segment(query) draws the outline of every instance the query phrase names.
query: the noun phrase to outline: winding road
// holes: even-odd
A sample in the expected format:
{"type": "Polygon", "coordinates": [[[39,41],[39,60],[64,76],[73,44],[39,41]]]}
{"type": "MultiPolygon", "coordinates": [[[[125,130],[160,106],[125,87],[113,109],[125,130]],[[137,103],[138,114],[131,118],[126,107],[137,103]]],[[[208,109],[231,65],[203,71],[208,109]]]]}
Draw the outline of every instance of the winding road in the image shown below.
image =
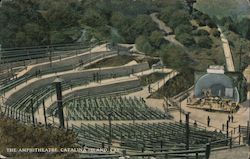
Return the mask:
{"type": "Polygon", "coordinates": [[[176,40],[175,35],[171,35],[173,32],[173,30],[169,27],[162,21],[157,17],[158,13],[154,13],[150,14],[150,16],[155,23],[158,24],[159,29],[163,31],[168,35],[164,36],[164,39],[174,44],[179,46],[184,47],[184,45],[180,43],[180,42],[176,40]]]}

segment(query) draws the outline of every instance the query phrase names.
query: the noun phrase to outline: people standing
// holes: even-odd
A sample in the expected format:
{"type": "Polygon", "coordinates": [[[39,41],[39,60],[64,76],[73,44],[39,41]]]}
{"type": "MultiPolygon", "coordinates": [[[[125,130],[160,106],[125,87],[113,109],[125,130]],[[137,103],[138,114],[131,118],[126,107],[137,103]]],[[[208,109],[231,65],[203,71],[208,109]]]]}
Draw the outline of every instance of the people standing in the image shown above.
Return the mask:
{"type": "Polygon", "coordinates": [[[211,120],[209,116],[207,118],[207,125],[209,128],[210,124],[210,120],[211,120]]]}
{"type": "Polygon", "coordinates": [[[194,127],[197,127],[197,123],[195,119],[194,123],[194,127]]]}
{"type": "Polygon", "coordinates": [[[229,116],[228,114],[228,120],[230,123],[231,118],[230,114],[229,116]]]}

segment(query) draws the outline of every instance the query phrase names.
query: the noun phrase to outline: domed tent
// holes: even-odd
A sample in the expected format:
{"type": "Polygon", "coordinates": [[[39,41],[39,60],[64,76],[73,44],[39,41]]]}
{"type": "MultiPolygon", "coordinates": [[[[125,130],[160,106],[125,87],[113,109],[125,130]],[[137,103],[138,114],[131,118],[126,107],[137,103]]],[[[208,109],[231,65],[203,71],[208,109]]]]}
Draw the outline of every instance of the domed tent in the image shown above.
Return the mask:
{"type": "Polygon", "coordinates": [[[225,74],[224,73],[224,68],[220,67],[211,67],[211,65],[209,69],[208,69],[206,74],[200,75],[197,79],[195,83],[195,89],[194,94],[195,92],[195,97],[199,98],[203,98],[205,96],[209,94],[209,96],[217,96],[223,98],[232,100],[239,103],[240,99],[239,93],[237,88],[237,84],[235,84],[235,80],[229,76],[225,74]]]}

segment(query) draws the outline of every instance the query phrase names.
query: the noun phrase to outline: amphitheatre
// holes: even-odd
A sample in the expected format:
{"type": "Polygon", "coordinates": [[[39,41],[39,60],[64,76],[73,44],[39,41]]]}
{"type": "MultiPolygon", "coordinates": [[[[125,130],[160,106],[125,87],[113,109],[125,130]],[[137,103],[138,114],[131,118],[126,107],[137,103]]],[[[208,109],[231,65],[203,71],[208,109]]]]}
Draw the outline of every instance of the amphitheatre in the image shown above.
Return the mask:
{"type": "MultiPolygon", "coordinates": [[[[62,88],[64,120],[64,129],[69,129],[77,133],[78,142],[76,143],[78,147],[83,147],[112,150],[119,150],[119,152],[108,152],[92,155],[94,156],[103,155],[117,157],[125,155],[133,157],[140,156],[171,157],[186,156],[199,158],[203,157],[207,157],[215,151],[235,148],[244,146],[247,139],[246,133],[247,133],[246,123],[248,111],[246,107],[240,106],[239,110],[234,114],[234,122],[226,126],[226,121],[228,117],[228,113],[209,112],[188,107],[187,103],[187,99],[193,96],[193,87],[186,91],[170,99],[156,99],[149,97],[164,85],[170,79],[178,75],[178,71],[162,66],[160,67],[150,66],[145,55],[136,53],[131,53],[128,48],[122,45],[114,47],[107,43],[103,43],[89,49],[84,49],[76,50],[74,55],[66,54],[70,51],[52,52],[52,57],[24,61],[27,66],[21,68],[22,63],[13,62],[18,69],[14,81],[1,88],[2,93],[1,102],[1,113],[8,117],[13,118],[21,122],[38,126],[55,127],[61,127],[58,113],[57,98],[55,86],[55,79],[59,81],[62,88]],[[103,61],[102,65],[105,65],[105,59],[120,58],[130,58],[125,63],[118,64],[115,66],[105,66],[103,67],[96,65],[103,61]],[[152,75],[156,73],[162,73],[161,78],[147,83],[143,86],[140,81],[140,77],[152,75]],[[206,123],[208,114],[212,120],[209,128],[206,123]]],[[[9,73],[2,69],[2,78],[9,73]]],[[[82,157],[88,158],[88,154],[82,154],[82,157]]],[[[16,60],[13,58],[6,58],[6,60],[16,60]]],[[[246,69],[245,74],[249,74],[249,70],[246,69]]]]}
{"type": "MultiPolygon", "coordinates": [[[[48,158],[119,159],[225,159],[245,159],[250,157],[250,62],[245,60],[250,59],[246,39],[239,42],[247,46],[237,48],[232,37],[242,38],[225,30],[225,26],[213,23],[211,17],[192,7],[196,0],[187,0],[179,2],[151,1],[145,3],[150,9],[141,8],[142,12],[132,7],[132,13],[125,16],[130,9],[119,7],[110,13],[107,4],[116,5],[120,3],[126,6],[129,2],[121,1],[100,1],[99,11],[94,9],[85,14],[84,6],[93,7],[93,2],[86,0],[67,4],[83,14],[84,27],[78,30],[81,34],[71,39],[74,43],[51,43],[51,40],[61,40],[73,32],[75,28],[66,33],[64,28],[51,39],[51,26],[45,26],[48,31],[47,45],[27,45],[28,47],[0,47],[0,158],[16,157],[25,158],[48,158]],[[112,39],[101,40],[93,38],[86,42],[81,41],[85,36],[107,36],[99,34],[98,29],[105,31],[110,30],[112,39]],[[105,12],[108,16],[108,22],[99,24],[103,17],[98,12],[105,12]],[[91,26],[95,19],[98,24],[97,29],[91,26]],[[125,28],[125,34],[119,34],[120,28],[125,28]],[[87,35],[86,31],[92,31],[97,34],[87,35]],[[79,9],[73,5],[82,5],[79,9]],[[135,14],[138,21],[132,19],[135,14]],[[100,9],[105,4],[104,11],[100,9]],[[121,38],[119,43],[115,38],[121,38]],[[188,29],[190,33],[183,33],[188,29]],[[181,22],[180,26],[174,26],[181,22]]],[[[38,10],[38,18],[50,19],[49,14],[55,12],[58,17],[61,13],[57,9],[49,12],[45,9],[49,4],[42,4],[38,10]]],[[[137,7],[145,2],[131,0],[137,7]]],[[[5,1],[0,3],[0,8],[5,5],[13,1],[5,1]]],[[[37,2],[27,0],[32,4],[37,2]]],[[[40,35],[35,35],[38,40],[40,35]]]]}

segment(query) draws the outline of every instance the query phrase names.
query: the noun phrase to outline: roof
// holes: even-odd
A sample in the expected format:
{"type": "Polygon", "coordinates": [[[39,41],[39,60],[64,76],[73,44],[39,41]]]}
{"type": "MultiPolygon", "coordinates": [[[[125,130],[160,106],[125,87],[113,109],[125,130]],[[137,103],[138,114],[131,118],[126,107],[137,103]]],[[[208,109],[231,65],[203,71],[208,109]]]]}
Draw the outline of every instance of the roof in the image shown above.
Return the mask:
{"type": "MultiPolygon", "coordinates": [[[[219,85],[224,87],[225,88],[233,89],[235,93],[234,92],[234,97],[233,97],[235,101],[238,101],[239,99],[237,88],[234,85],[234,79],[224,74],[207,73],[207,74],[200,76],[200,78],[196,81],[195,86],[195,96],[198,97],[202,97],[203,95],[203,90],[206,89],[212,89],[210,88],[214,87],[215,90],[216,88],[214,86],[219,85]]],[[[220,88],[218,87],[217,87],[218,89],[220,88]]]]}
{"type": "Polygon", "coordinates": [[[219,74],[209,73],[207,74],[206,74],[200,77],[196,83],[196,86],[201,86],[205,87],[206,86],[208,87],[214,84],[221,84],[227,88],[231,88],[234,87],[233,84],[233,79],[228,76],[224,74],[219,74]]]}

